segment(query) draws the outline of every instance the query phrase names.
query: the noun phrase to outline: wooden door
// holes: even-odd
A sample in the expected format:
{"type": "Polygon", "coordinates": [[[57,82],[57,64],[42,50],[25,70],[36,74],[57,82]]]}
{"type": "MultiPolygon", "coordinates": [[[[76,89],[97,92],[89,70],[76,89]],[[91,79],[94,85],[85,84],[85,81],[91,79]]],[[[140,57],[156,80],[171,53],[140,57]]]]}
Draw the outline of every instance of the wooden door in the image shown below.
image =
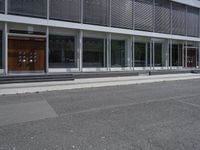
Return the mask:
{"type": "Polygon", "coordinates": [[[32,71],[44,71],[45,67],[45,39],[43,38],[36,38],[22,37],[18,37],[10,36],[8,42],[8,70],[11,71],[25,71],[27,72],[32,71]]]}

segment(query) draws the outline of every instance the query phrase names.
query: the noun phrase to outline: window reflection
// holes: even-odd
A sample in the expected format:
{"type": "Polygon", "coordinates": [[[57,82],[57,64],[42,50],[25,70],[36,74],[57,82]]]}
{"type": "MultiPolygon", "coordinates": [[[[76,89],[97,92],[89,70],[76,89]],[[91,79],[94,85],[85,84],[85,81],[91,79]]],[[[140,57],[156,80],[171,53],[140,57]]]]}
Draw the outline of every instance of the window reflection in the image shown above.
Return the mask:
{"type": "Polygon", "coordinates": [[[104,39],[92,38],[84,38],[83,41],[83,67],[104,67],[106,66],[105,59],[106,54],[104,46],[105,41],[104,39]]]}
{"type": "Polygon", "coordinates": [[[49,55],[49,63],[50,67],[57,68],[71,68],[76,67],[75,62],[75,38],[72,36],[66,36],[54,35],[50,35],[49,40],[49,50],[50,48],[49,55]]]}

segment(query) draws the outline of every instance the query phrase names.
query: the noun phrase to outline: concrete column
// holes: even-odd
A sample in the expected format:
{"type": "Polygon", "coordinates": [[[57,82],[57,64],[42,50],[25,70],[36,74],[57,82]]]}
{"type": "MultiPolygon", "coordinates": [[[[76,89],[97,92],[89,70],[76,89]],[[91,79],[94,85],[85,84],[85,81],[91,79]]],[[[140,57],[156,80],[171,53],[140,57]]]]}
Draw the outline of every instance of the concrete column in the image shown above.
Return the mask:
{"type": "Polygon", "coordinates": [[[78,60],[77,62],[78,62],[79,71],[82,72],[83,64],[82,66],[83,58],[83,30],[80,30],[78,36],[78,58],[77,56],[78,60]]]}
{"type": "Polygon", "coordinates": [[[3,50],[4,48],[3,55],[3,63],[4,75],[7,75],[8,73],[8,35],[7,31],[8,33],[7,23],[4,24],[4,30],[3,37],[4,41],[3,39],[4,44],[3,42],[4,45],[3,48],[4,46],[3,50]]]}
{"type": "Polygon", "coordinates": [[[109,72],[111,69],[111,33],[108,33],[107,36],[107,68],[109,72]]]}
{"type": "Polygon", "coordinates": [[[198,46],[199,44],[198,51],[198,68],[200,68],[200,41],[199,43],[198,46]]]}
{"type": "Polygon", "coordinates": [[[133,35],[132,40],[132,65],[134,71],[135,68],[135,37],[133,35]]]}
{"type": "Polygon", "coordinates": [[[46,30],[46,60],[45,58],[46,62],[46,70],[45,68],[47,75],[49,72],[49,27],[47,27],[46,30]]]}

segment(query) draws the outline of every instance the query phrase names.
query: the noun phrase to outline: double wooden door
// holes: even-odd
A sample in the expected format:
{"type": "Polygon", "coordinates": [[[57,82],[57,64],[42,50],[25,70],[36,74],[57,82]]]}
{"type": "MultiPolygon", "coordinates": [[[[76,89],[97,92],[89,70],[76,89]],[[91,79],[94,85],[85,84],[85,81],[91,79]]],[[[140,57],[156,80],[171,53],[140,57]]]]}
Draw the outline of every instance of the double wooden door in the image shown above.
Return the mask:
{"type": "Polygon", "coordinates": [[[9,36],[8,43],[8,71],[19,71],[24,72],[45,71],[45,44],[45,38],[41,38],[23,37],[9,36]]]}

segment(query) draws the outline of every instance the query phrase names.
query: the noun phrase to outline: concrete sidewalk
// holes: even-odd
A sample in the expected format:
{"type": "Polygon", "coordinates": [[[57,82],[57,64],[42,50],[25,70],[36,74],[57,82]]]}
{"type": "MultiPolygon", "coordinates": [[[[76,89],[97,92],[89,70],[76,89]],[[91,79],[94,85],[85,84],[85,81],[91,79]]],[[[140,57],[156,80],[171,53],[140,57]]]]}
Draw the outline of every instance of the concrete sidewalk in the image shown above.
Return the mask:
{"type": "Polygon", "coordinates": [[[112,78],[114,77],[104,78],[99,78],[81,79],[77,79],[74,81],[62,81],[50,82],[30,83],[26,83],[8,84],[4,84],[0,85],[0,95],[16,94],[23,93],[31,93],[40,92],[51,91],[62,90],[77,89],[84,88],[101,87],[108,86],[127,85],[136,84],[151,83],[158,82],[171,81],[184,80],[195,79],[199,79],[200,75],[198,74],[193,74],[189,73],[187,74],[177,74],[165,75],[145,76],[138,76],[122,77],[118,77],[112,78]]]}

